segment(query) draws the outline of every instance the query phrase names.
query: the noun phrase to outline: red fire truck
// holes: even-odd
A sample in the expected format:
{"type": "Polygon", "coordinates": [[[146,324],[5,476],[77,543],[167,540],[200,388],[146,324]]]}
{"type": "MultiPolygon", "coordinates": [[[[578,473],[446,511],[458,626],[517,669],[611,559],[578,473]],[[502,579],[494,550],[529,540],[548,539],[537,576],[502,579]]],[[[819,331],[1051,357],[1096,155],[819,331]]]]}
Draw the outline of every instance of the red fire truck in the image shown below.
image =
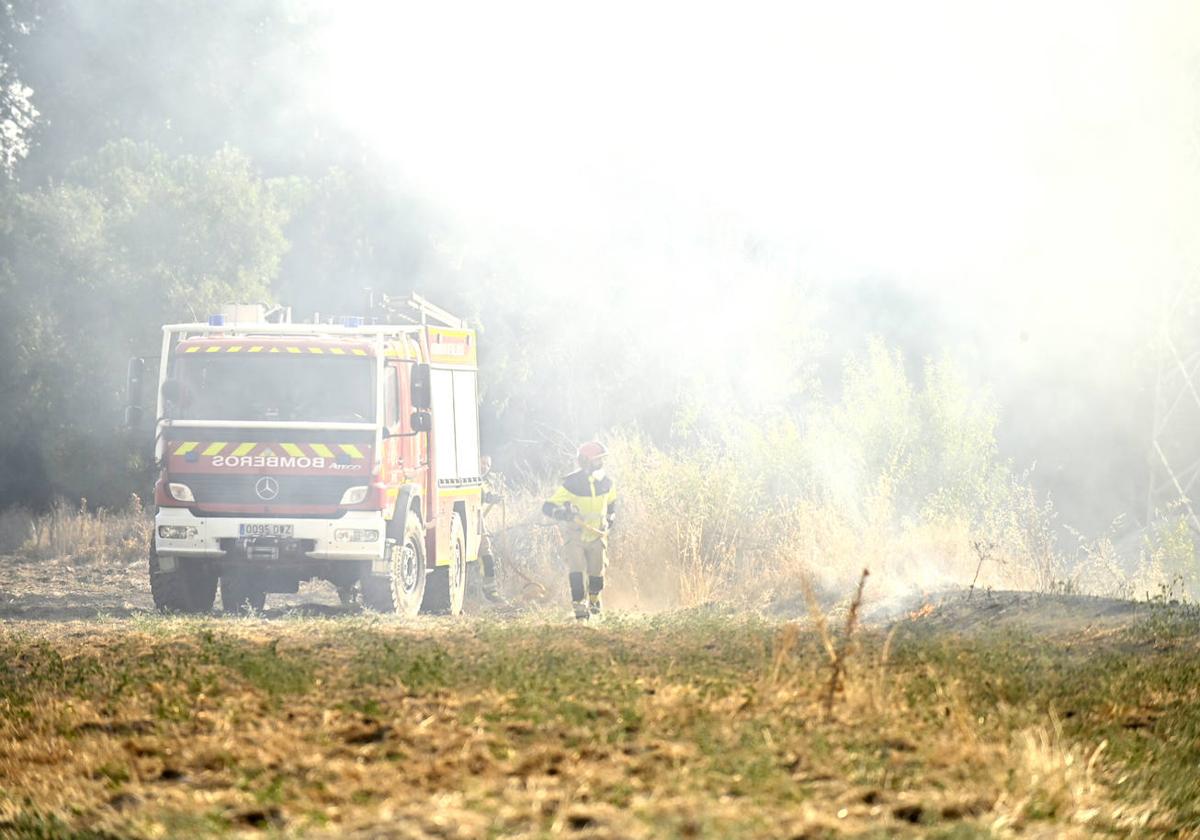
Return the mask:
{"type": "MultiPolygon", "coordinates": [[[[334,584],[347,603],[358,593],[368,608],[411,616],[421,611],[457,614],[463,610],[469,564],[477,562],[482,532],[482,487],[478,431],[476,334],[459,320],[416,296],[409,301],[415,323],[365,325],[356,317],[333,324],[296,324],[265,321],[259,307],[234,307],[207,322],[163,326],[154,447],[160,475],[155,487],[156,518],[149,562],[150,583],[156,607],[168,611],[199,612],[211,610],[219,586],[223,609],[262,608],[268,592],[296,592],[300,581],[322,578],[334,584]]],[[[131,393],[136,393],[137,373],[131,365],[131,393]]]]}

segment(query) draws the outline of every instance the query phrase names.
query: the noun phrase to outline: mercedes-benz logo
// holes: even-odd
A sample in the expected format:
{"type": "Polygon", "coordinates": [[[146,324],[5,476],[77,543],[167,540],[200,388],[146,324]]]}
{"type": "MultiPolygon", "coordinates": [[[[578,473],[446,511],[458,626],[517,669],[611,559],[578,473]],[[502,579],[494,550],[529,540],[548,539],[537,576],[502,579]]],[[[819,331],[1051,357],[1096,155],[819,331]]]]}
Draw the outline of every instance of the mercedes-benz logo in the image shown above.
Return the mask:
{"type": "Polygon", "coordinates": [[[278,481],[274,478],[269,476],[265,476],[257,480],[255,487],[256,496],[265,501],[270,501],[275,499],[279,493],[279,486],[278,481]]]}

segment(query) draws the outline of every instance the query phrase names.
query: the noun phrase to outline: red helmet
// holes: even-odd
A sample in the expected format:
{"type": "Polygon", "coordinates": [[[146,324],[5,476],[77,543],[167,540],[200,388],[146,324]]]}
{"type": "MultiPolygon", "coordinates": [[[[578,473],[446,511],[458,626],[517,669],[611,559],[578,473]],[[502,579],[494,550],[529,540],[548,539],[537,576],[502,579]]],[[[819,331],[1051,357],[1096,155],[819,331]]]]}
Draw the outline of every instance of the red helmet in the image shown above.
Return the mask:
{"type": "Polygon", "coordinates": [[[577,458],[579,461],[599,459],[605,457],[608,453],[606,448],[603,444],[596,441],[590,441],[579,445],[577,452],[577,458]]]}

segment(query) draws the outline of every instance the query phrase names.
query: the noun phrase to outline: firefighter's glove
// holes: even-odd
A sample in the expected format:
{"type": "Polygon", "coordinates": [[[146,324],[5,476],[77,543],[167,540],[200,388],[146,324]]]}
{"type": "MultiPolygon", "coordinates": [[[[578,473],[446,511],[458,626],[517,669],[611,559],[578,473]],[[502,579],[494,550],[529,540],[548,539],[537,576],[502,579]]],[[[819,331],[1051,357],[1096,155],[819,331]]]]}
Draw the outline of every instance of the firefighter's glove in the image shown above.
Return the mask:
{"type": "Polygon", "coordinates": [[[615,514],[608,514],[606,518],[606,529],[610,530],[614,527],[616,519],[615,514]]]}
{"type": "Polygon", "coordinates": [[[564,506],[555,510],[553,514],[554,519],[567,522],[573,521],[575,517],[574,511],[568,506],[564,506]]]}

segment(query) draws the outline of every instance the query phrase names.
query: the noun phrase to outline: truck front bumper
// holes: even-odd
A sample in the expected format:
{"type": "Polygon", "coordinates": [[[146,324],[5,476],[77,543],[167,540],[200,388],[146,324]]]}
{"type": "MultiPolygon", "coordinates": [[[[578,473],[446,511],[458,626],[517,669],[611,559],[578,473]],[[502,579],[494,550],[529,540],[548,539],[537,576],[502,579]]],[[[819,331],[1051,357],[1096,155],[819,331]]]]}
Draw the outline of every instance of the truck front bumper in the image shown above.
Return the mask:
{"type": "Polygon", "coordinates": [[[229,545],[243,538],[240,526],[244,524],[264,524],[272,526],[291,526],[292,532],[289,541],[296,541],[308,547],[300,556],[314,560],[337,561],[368,561],[380,559],[384,555],[386,523],[381,511],[348,511],[338,519],[240,517],[198,517],[189,508],[158,508],[155,520],[154,545],[159,556],[219,558],[229,554],[221,544],[229,545]],[[373,532],[374,539],[361,539],[373,532]]]}

